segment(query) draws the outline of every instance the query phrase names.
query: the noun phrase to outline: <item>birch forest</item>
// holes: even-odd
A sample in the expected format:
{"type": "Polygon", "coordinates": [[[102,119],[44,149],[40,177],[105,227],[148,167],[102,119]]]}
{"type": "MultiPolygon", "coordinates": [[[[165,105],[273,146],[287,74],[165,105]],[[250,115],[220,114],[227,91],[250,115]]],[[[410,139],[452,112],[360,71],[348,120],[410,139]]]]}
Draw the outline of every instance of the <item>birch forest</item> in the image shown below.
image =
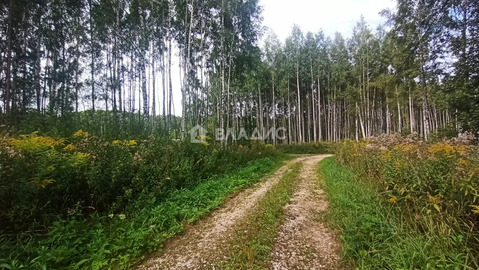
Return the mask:
{"type": "Polygon", "coordinates": [[[286,40],[279,40],[275,34],[262,27],[261,7],[257,0],[47,0],[7,0],[1,2],[1,23],[0,115],[4,127],[23,131],[36,130],[49,122],[69,122],[72,130],[85,123],[105,134],[117,134],[131,131],[162,134],[177,138],[182,137],[188,128],[199,124],[209,127],[259,129],[275,127],[287,127],[287,142],[337,141],[345,138],[359,139],[384,133],[417,134],[426,139],[436,132],[476,131],[479,126],[478,65],[479,58],[478,7],[474,1],[425,1],[398,0],[396,9],[381,12],[388,22],[374,30],[360,17],[349,38],[337,33],[331,37],[321,32],[305,33],[296,25],[286,40]],[[174,108],[174,98],[181,99],[182,108],[174,108]]]}

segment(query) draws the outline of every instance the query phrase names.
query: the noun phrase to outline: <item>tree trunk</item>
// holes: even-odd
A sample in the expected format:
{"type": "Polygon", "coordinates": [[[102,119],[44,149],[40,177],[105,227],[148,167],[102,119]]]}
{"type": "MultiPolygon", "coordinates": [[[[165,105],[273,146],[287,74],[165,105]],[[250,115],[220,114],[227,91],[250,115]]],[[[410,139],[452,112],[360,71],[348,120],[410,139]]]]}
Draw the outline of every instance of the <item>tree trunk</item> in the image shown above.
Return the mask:
{"type": "Polygon", "coordinates": [[[321,112],[321,96],[320,92],[321,92],[320,80],[318,76],[318,83],[317,81],[318,87],[318,94],[317,92],[318,100],[318,118],[319,138],[320,142],[323,138],[322,137],[322,129],[321,112]]]}
{"type": "Polygon", "coordinates": [[[301,104],[300,90],[299,77],[299,65],[298,63],[296,69],[297,95],[297,112],[298,116],[297,117],[298,121],[297,125],[298,131],[298,142],[303,142],[303,135],[301,131],[301,121],[302,117],[301,104]]]}
{"type": "Polygon", "coordinates": [[[12,55],[11,57],[12,51],[12,18],[13,0],[10,0],[9,3],[8,13],[7,38],[7,55],[6,76],[5,101],[4,100],[5,107],[5,111],[8,115],[10,112],[11,108],[10,104],[11,100],[11,77],[12,55]]]}

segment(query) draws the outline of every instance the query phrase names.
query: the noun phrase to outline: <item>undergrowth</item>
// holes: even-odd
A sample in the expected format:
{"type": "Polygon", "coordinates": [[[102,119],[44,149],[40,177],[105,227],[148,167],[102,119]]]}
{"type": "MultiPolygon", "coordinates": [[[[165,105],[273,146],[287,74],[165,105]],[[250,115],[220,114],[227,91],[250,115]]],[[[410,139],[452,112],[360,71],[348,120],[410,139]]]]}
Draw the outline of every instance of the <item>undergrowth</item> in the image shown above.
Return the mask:
{"type": "Polygon", "coordinates": [[[383,196],[374,183],[366,180],[350,169],[339,165],[332,157],[320,162],[319,171],[324,180],[324,189],[329,196],[330,206],[330,211],[327,218],[341,233],[342,251],[344,259],[359,269],[475,269],[470,266],[478,263],[471,261],[470,251],[464,242],[466,235],[454,234],[450,237],[445,237],[432,231],[420,230],[403,217],[402,209],[395,207],[394,203],[383,200],[383,196]]]}
{"type": "MultiPolygon", "coordinates": [[[[231,172],[210,177],[191,188],[183,188],[172,190],[162,197],[152,196],[140,199],[133,200],[125,210],[119,213],[112,212],[108,213],[95,212],[90,214],[83,212],[72,213],[66,218],[61,218],[54,222],[46,230],[46,234],[36,234],[30,231],[17,234],[17,238],[5,237],[0,238],[1,254],[0,268],[13,269],[101,269],[105,268],[120,269],[127,269],[146,252],[157,250],[165,240],[181,231],[185,223],[193,222],[209,211],[217,207],[233,192],[257,182],[261,177],[277,168],[285,157],[263,157],[248,163],[245,167],[237,169],[231,172]]],[[[128,141],[125,146],[127,152],[133,143],[128,141]]],[[[120,144],[124,142],[113,142],[113,144],[120,144]]]]}
{"type": "Polygon", "coordinates": [[[333,143],[329,142],[313,142],[311,143],[303,143],[289,144],[285,144],[277,145],[276,148],[280,151],[287,154],[330,154],[334,153],[334,147],[333,143]]]}

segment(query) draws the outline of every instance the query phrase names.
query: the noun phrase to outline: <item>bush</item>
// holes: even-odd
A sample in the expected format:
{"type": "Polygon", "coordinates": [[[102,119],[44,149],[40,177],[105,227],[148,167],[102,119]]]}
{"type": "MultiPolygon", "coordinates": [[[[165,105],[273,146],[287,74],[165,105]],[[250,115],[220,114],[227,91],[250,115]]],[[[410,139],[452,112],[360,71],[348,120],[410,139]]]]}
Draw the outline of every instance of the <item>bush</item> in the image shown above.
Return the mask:
{"type": "Polygon", "coordinates": [[[459,140],[453,140],[430,143],[419,141],[413,137],[405,138],[397,136],[382,137],[357,142],[346,141],[338,145],[336,157],[341,164],[351,167],[359,174],[370,180],[378,189],[384,201],[394,206],[408,226],[426,234],[439,235],[445,239],[451,239],[447,242],[452,246],[456,244],[451,241],[460,235],[463,246],[470,248],[469,262],[477,267],[477,263],[472,258],[477,257],[479,248],[479,235],[475,229],[479,224],[479,151],[478,147],[461,143],[459,140]]]}
{"type": "Polygon", "coordinates": [[[132,207],[141,207],[141,201],[147,201],[154,198],[160,201],[172,191],[185,188],[189,189],[193,188],[213,175],[222,174],[244,165],[251,160],[261,157],[274,155],[276,151],[263,143],[253,142],[248,145],[228,147],[210,142],[199,144],[173,141],[152,137],[141,140],[107,140],[80,130],[67,138],[56,138],[40,136],[37,132],[15,138],[6,137],[0,138],[0,156],[2,160],[0,167],[0,202],[4,206],[0,211],[0,222],[2,233],[14,233],[31,229],[42,230],[58,218],[78,214],[97,212],[104,213],[121,213],[132,207]]]}

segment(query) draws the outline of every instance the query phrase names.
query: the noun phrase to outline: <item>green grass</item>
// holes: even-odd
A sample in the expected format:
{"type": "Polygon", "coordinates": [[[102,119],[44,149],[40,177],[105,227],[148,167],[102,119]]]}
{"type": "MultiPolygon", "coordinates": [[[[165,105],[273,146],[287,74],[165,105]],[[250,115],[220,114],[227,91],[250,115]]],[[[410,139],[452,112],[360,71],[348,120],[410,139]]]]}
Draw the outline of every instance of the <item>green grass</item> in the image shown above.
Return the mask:
{"type": "Polygon", "coordinates": [[[345,260],[359,269],[473,269],[467,266],[467,253],[460,236],[450,239],[426,232],[417,231],[414,226],[401,219],[401,211],[391,203],[381,200],[375,187],[365,179],[361,179],[350,170],[337,164],[334,158],[328,158],[320,163],[318,172],[321,177],[322,185],[329,196],[330,206],[330,212],[327,217],[328,222],[341,232],[342,254],[345,260]]]}
{"type": "Polygon", "coordinates": [[[279,183],[266,193],[265,196],[259,203],[252,214],[248,218],[247,222],[241,226],[237,233],[236,238],[232,241],[231,254],[228,260],[218,263],[218,268],[223,269],[270,269],[270,254],[275,240],[278,233],[278,227],[283,217],[283,207],[289,202],[294,189],[294,185],[298,175],[302,167],[302,163],[296,163],[291,166],[290,170],[280,179],[279,183]]]}
{"type": "Polygon", "coordinates": [[[111,216],[95,214],[86,219],[81,217],[55,222],[46,236],[40,239],[29,239],[15,245],[5,241],[0,243],[2,256],[9,256],[4,260],[0,262],[0,269],[101,269],[105,268],[124,269],[129,268],[146,253],[161,248],[161,244],[167,239],[182,231],[184,224],[194,222],[213,209],[222,204],[227,197],[237,190],[250,186],[255,183],[265,175],[272,172],[280,166],[287,157],[283,156],[275,158],[264,158],[251,162],[246,166],[231,173],[214,177],[200,184],[195,188],[190,190],[186,189],[176,191],[170,194],[167,199],[159,204],[152,200],[140,212],[111,216]]]}

